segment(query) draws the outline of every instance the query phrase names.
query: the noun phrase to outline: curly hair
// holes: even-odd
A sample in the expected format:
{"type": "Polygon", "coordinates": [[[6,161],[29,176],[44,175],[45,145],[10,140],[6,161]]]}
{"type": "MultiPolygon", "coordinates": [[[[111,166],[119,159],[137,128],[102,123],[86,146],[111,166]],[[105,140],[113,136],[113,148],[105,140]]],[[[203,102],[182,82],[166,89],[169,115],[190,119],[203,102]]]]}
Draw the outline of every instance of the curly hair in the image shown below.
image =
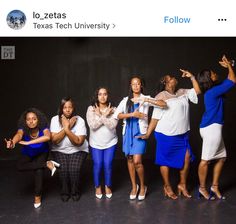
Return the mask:
{"type": "MultiPolygon", "coordinates": [[[[166,77],[169,76],[171,78],[175,78],[175,76],[173,75],[165,75],[161,77],[159,83],[159,92],[157,93],[164,91],[166,87],[166,77]]],[[[175,93],[178,89],[179,88],[175,88],[175,93]]]]}
{"type": "Polygon", "coordinates": [[[132,107],[133,109],[134,104],[131,100],[133,97],[133,92],[131,87],[131,83],[132,79],[134,79],[135,78],[140,80],[141,86],[141,93],[143,93],[145,85],[145,80],[139,75],[132,75],[130,79],[129,80],[129,93],[127,102],[126,106],[128,114],[129,112],[130,114],[132,107]]]}
{"type": "Polygon", "coordinates": [[[37,128],[41,130],[48,127],[48,121],[46,115],[42,112],[36,108],[29,108],[23,112],[20,117],[18,121],[18,129],[23,129],[23,132],[27,135],[29,135],[31,131],[31,130],[26,123],[26,117],[28,113],[33,113],[37,116],[38,120],[38,123],[37,128]]]}
{"type": "Polygon", "coordinates": [[[99,87],[95,90],[94,95],[92,99],[91,104],[93,106],[97,105],[95,104],[99,105],[98,96],[98,94],[101,89],[105,89],[107,92],[107,96],[108,96],[106,104],[107,105],[111,104],[112,107],[112,104],[110,96],[110,92],[108,88],[106,87],[99,87]]]}

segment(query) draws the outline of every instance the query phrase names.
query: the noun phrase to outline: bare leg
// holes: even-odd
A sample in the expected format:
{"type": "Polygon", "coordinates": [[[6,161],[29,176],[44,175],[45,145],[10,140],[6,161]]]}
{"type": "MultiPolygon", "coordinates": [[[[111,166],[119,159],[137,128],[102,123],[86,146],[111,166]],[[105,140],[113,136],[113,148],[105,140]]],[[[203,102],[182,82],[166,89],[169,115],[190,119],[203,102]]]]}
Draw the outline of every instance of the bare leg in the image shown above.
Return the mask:
{"type": "Polygon", "coordinates": [[[219,199],[222,199],[222,196],[220,192],[218,187],[219,183],[219,178],[221,174],[222,170],[225,160],[225,158],[221,158],[223,159],[219,159],[214,166],[213,175],[213,180],[212,184],[211,189],[216,195],[219,199]]]}
{"type": "Polygon", "coordinates": [[[188,192],[186,187],[186,183],[189,170],[190,158],[189,150],[187,149],[185,156],[184,166],[180,171],[180,183],[178,185],[178,191],[180,196],[181,192],[184,196],[190,198],[191,196],[188,192]]]}
{"type": "Polygon", "coordinates": [[[134,195],[137,193],[137,188],[135,174],[135,168],[133,160],[133,156],[129,156],[127,157],[127,161],[128,169],[129,173],[132,186],[132,189],[131,194],[134,195]]]}
{"type": "Polygon", "coordinates": [[[201,160],[201,161],[198,168],[198,173],[200,186],[199,187],[199,192],[203,195],[205,199],[209,199],[210,197],[210,196],[207,190],[206,189],[206,181],[208,170],[208,164],[209,162],[205,160],[201,160]]]}
{"type": "Polygon", "coordinates": [[[144,177],[144,167],[142,163],[142,155],[138,154],[137,154],[133,156],[133,160],[135,169],[138,175],[140,184],[140,195],[144,195],[145,193],[144,177]]]}
{"type": "Polygon", "coordinates": [[[164,184],[164,188],[163,188],[165,196],[169,196],[168,197],[175,200],[176,198],[177,200],[177,196],[174,193],[171,187],[169,179],[169,167],[165,166],[161,166],[160,169],[161,174],[163,179],[164,184]]]}

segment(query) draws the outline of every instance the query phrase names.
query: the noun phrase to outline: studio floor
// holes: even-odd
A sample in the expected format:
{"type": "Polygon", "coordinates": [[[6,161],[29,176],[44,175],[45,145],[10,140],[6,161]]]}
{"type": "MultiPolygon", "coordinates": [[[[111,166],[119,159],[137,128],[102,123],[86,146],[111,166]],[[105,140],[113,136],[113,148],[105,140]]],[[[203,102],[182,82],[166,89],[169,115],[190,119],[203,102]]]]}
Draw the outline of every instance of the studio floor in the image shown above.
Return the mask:
{"type": "MultiPolygon", "coordinates": [[[[104,198],[100,200],[95,198],[92,177],[92,161],[88,159],[84,167],[81,180],[81,191],[82,195],[79,201],[75,202],[70,199],[68,202],[62,202],[59,195],[60,191],[59,181],[57,172],[52,178],[49,172],[45,169],[44,190],[41,208],[35,209],[33,206],[33,176],[31,172],[27,172],[21,173],[16,170],[16,161],[12,161],[4,160],[0,161],[0,224],[69,224],[73,223],[90,224],[128,224],[141,223],[155,224],[160,223],[167,224],[172,223],[177,224],[184,223],[219,223],[230,224],[236,223],[236,182],[235,171],[236,165],[232,163],[226,163],[221,180],[221,189],[226,197],[225,201],[220,200],[210,201],[197,198],[197,189],[198,183],[196,174],[197,166],[192,165],[189,176],[189,190],[194,198],[188,199],[181,197],[174,201],[164,197],[162,189],[162,182],[158,167],[153,164],[153,161],[149,160],[144,161],[146,177],[146,183],[148,187],[147,197],[144,201],[129,201],[129,194],[131,187],[125,160],[118,159],[114,161],[113,178],[113,195],[112,199],[108,199],[104,198]]],[[[176,187],[178,180],[178,172],[173,170],[171,173],[171,183],[176,187]]]]}

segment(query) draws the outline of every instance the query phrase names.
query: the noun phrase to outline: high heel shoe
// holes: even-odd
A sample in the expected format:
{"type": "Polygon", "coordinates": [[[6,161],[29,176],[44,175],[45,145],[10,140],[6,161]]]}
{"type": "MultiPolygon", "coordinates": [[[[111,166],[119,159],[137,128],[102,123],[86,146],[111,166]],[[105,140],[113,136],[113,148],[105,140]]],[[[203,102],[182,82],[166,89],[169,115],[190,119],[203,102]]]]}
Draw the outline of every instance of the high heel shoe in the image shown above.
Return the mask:
{"type": "Polygon", "coordinates": [[[144,195],[140,195],[139,193],[138,197],[138,200],[141,201],[145,199],[147,190],[147,186],[145,186],[144,193],[144,195]]]}
{"type": "Polygon", "coordinates": [[[181,196],[181,193],[184,197],[188,198],[191,198],[193,196],[191,195],[190,195],[186,188],[186,186],[184,185],[179,184],[177,187],[178,189],[178,195],[181,196]]]}
{"type": "Polygon", "coordinates": [[[105,186],[105,192],[106,192],[108,188],[110,193],[105,193],[106,198],[111,199],[112,198],[112,194],[111,189],[107,186],[105,186]]]}
{"type": "Polygon", "coordinates": [[[53,176],[56,171],[56,167],[52,161],[47,161],[47,166],[49,170],[50,168],[51,172],[51,176],[53,176]]]}
{"type": "Polygon", "coordinates": [[[218,189],[218,185],[212,185],[210,188],[210,195],[211,197],[215,196],[217,199],[224,200],[226,199],[226,197],[221,195],[218,189]],[[214,189],[215,188],[217,189],[214,189]]]}
{"type": "MultiPolygon", "coordinates": [[[[101,188],[99,187],[95,187],[95,197],[98,199],[102,199],[103,195],[102,193],[97,193],[97,188],[101,188]]],[[[101,192],[101,189],[100,190],[101,192]]]]}
{"type": "Polygon", "coordinates": [[[172,190],[171,186],[169,185],[164,185],[163,189],[164,193],[164,195],[171,199],[176,200],[178,197],[176,195],[172,190]]]}
{"type": "Polygon", "coordinates": [[[39,208],[41,205],[41,196],[35,196],[34,203],[34,208],[39,208]]]}
{"type": "Polygon", "coordinates": [[[207,192],[206,187],[199,186],[198,191],[198,199],[200,199],[202,197],[206,199],[207,200],[215,200],[215,197],[207,192]]]}
{"type": "Polygon", "coordinates": [[[139,188],[139,185],[137,185],[136,188],[136,193],[134,194],[130,194],[130,197],[129,195],[130,200],[132,200],[136,199],[139,188]]]}

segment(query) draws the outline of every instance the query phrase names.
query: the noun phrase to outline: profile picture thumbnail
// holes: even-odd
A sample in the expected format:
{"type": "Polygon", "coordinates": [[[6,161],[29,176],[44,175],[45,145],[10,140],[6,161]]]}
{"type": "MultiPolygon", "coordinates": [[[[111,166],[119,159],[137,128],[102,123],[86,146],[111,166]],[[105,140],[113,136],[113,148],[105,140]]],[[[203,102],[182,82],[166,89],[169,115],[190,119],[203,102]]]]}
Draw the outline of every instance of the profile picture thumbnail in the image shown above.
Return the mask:
{"type": "Polygon", "coordinates": [[[24,13],[22,11],[18,10],[14,10],[10,12],[7,16],[7,23],[10,28],[17,30],[21,29],[25,25],[26,21],[26,17],[24,13]]]}

